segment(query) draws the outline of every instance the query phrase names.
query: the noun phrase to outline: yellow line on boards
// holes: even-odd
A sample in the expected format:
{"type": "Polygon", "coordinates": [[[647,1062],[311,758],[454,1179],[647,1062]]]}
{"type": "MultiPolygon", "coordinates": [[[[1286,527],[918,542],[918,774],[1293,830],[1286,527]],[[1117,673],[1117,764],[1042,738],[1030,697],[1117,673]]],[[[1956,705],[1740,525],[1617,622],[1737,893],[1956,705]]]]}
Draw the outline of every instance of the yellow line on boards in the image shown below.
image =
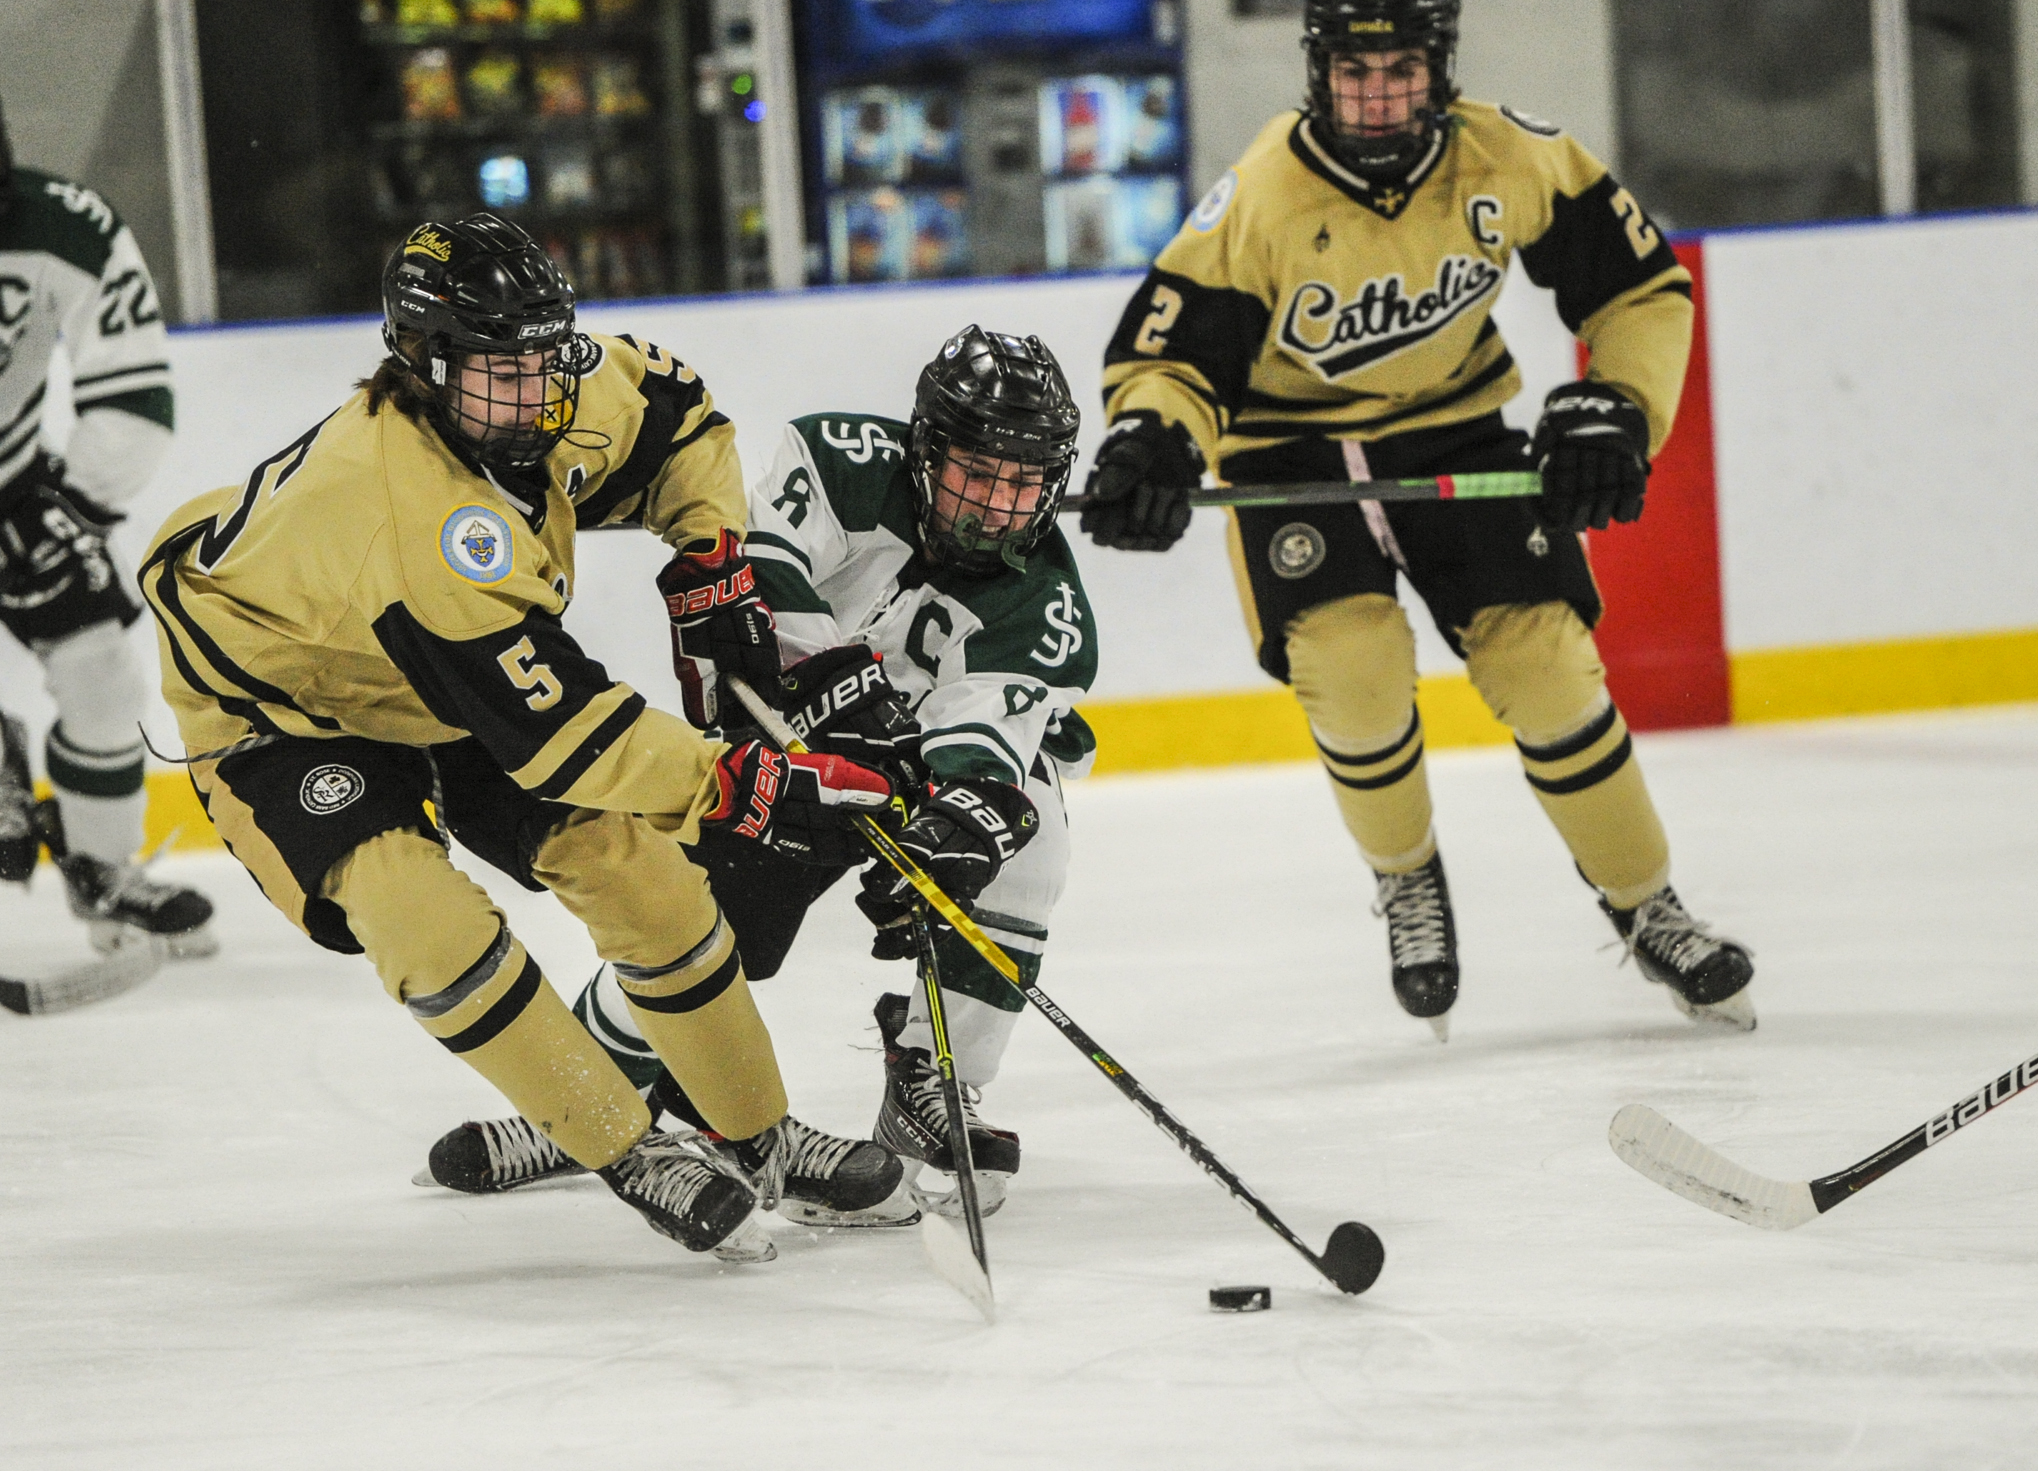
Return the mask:
{"type": "MultiPolygon", "coordinates": [[[[1910,640],[1742,652],[1730,655],[1734,722],[1756,723],[2038,700],[2038,628],[1910,640]]],[[[1266,689],[1084,704],[1081,710],[1098,737],[1097,775],[1315,760],[1315,749],[1298,704],[1285,686],[1266,689]]],[[[1422,678],[1417,695],[1429,748],[1504,745],[1511,736],[1488,711],[1464,674],[1422,678]]],[[[147,843],[151,847],[177,829],[176,851],[218,847],[221,842],[182,771],[156,771],[148,775],[147,843]]]]}
{"type": "Polygon", "coordinates": [[[2038,700],[2038,628],[1805,648],[1744,651],[1730,656],[1734,723],[1793,720],[2038,700]]]}

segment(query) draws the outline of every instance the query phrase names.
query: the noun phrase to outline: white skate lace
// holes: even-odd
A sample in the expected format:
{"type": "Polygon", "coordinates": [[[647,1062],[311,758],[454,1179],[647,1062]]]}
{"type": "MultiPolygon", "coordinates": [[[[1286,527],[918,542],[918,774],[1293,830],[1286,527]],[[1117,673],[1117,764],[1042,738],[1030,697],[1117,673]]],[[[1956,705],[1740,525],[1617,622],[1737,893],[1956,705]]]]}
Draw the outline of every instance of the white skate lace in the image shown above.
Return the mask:
{"type": "MultiPolygon", "coordinates": [[[[906,1090],[907,1102],[913,1113],[932,1129],[945,1136],[948,1120],[945,1098],[940,1073],[929,1067],[906,1090]]],[[[965,1129],[985,1128],[974,1106],[981,1096],[979,1089],[963,1083],[958,1090],[962,1100],[965,1129]]]]}
{"type": "Polygon", "coordinates": [[[1712,933],[1709,926],[1688,913],[1674,894],[1666,890],[1645,900],[1636,908],[1625,943],[1623,961],[1641,948],[1682,975],[1689,975],[1733,941],[1712,933]]]}
{"type": "Polygon", "coordinates": [[[782,1154],[785,1160],[782,1176],[828,1180],[861,1141],[829,1135],[808,1126],[788,1115],[779,1126],[782,1148],[774,1153],[782,1154]]]}
{"type": "Polygon", "coordinates": [[[622,1161],[627,1193],[669,1215],[682,1218],[713,1173],[705,1161],[668,1136],[653,1135],[640,1142],[622,1161]]]}
{"type": "Polygon", "coordinates": [[[490,1174],[500,1181],[515,1182],[548,1172],[567,1162],[567,1156],[551,1141],[520,1116],[502,1120],[483,1121],[478,1126],[488,1150],[490,1174]]]}
{"type": "Polygon", "coordinates": [[[1377,875],[1378,885],[1372,912],[1387,919],[1393,965],[1404,967],[1448,960],[1448,932],[1444,900],[1432,868],[1426,867],[1409,873],[1377,875]]]}

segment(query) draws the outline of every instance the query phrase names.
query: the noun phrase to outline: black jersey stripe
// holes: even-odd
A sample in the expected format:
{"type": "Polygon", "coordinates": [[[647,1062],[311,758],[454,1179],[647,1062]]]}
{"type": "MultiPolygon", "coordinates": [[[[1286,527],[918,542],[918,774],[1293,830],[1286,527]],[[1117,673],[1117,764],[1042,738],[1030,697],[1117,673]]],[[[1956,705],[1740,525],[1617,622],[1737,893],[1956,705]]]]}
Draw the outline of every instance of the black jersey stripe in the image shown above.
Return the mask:
{"type": "Polygon", "coordinates": [[[1387,788],[1407,777],[1423,759],[1425,748],[1419,740],[1411,755],[1402,763],[1390,771],[1377,777],[1367,778],[1348,777],[1326,766],[1325,770],[1332,780],[1349,789],[1369,791],[1387,788]]]}
{"type": "MultiPolygon", "coordinates": [[[[707,398],[706,386],[698,377],[686,382],[650,374],[637,387],[646,400],[636,440],[623,464],[612,470],[598,489],[575,508],[576,527],[584,528],[599,525],[630,497],[645,492],[669,459],[683,447],[674,442],[687,417],[707,398]]],[[[711,421],[729,422],[717,412],[711,412],[688,440],[714,425],[711,421]]]]}
{"type": "Polygon", "coordinates": [[[1334,749],[1312,734],[1313,740],[1324,757],[1344,765],[1364,765],[1375,764],[1392,756],[1404,748],[1412,738],[1416,737],[1420,729],[1420,713],[1416,712],[1403,732],[1390,743],[1373,751],[1361,754],[1347,754],[1334,749]]]}
{"type": "Polygon", "coordinates": [[[1375,417],[1360,419],[1319,419],[1300,421],[1248,418],[1242,414],[1231,431],[1243,438],[1289,438],[1326,434],[1341,430],[1375,431],[1393,424],[1447,409],[1473,396],[1506,376],[1515,366],[1511,354],[1504,351],[1496,361],[1453,391],[1423,403],[1375,417]]]}
{"type": "Polygon", "coordinates": [[[648,704],[641,694],[632,692],[534,791],[537,796],[559,802],[571,787],[636,721],[648,704]]]}
{"type": "Polygon", "coordinates": [[[80,389],[128,376],[151,373],[168,373],[171,365],[166,361],[156,361],[79,377],[73,380],[73,389],[80,389]]]}

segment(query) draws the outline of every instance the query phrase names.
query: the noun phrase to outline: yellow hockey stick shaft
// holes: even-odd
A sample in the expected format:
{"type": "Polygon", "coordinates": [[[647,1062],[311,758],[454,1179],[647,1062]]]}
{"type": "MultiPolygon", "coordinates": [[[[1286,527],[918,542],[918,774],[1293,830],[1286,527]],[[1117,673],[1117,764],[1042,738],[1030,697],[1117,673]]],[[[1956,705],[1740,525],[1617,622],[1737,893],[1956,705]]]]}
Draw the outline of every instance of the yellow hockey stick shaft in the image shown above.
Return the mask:
{"type": "MultiPolygon", "coordinates": [[[[1017,964],[895,843],[887,832],[871,818],[859,816],[854,824],[879,855],[910,883],[923,900],[1005,979],[1017,987],[1021,982],[1017,964]]],[[[726,674],[722,677],[766,734],[789,752],[806,753],[808,749],[779,715],[740,677],[726,674]]]]}

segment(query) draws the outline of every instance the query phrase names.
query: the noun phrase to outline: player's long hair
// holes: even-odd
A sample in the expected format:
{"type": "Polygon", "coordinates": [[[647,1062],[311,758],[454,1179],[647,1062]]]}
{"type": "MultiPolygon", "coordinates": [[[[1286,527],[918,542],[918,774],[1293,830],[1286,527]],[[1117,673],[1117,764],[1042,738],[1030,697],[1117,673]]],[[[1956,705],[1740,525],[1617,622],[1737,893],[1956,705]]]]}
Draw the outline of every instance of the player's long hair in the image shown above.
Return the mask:
{"type": "Polygon", "coordinates": [[[398,353],[385,357],[370,376],[357,380],[354,388],[368,392],[368,411],[371,416],[377,414],[385,403],[413,421],[424,422],[434,404],[434,390],[422,373],[426,342],[421,334],[397,332],[398,353]]]}

